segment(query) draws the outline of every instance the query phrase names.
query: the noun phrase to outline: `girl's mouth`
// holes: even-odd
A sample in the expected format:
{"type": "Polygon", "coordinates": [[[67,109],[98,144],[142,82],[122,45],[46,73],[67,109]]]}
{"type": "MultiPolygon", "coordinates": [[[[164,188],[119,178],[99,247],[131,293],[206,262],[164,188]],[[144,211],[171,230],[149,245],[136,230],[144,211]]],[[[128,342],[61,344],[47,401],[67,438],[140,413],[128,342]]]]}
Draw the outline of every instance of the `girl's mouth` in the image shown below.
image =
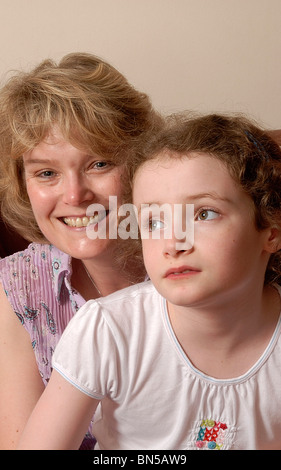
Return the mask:
{"type": "Polygon", "coordinates": [[[186,266],[180,266],[182,267],[172,268],[170,269],[166,272],[165,277],[170,279],[183,278],[187,276],[198,274],[200,272],[199,270],[192,267],[186,266]]]}

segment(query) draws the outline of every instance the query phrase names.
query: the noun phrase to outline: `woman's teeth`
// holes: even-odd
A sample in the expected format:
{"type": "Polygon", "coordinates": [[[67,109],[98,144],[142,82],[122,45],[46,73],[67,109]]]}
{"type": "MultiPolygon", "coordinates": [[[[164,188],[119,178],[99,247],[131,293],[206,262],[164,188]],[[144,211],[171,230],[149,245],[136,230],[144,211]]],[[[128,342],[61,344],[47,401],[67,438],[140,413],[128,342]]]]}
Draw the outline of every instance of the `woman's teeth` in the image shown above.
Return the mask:
{"type": "MultiPolygon", "coordinates": [[[[86,227],[90,224],[95,224],[99,222],[104,218],[104,213],[103,215],[97,214],[97,215],[89,217],[85,216],[81,218],[80,217],[74,218],[63,218],[64,223],[69,226],[74,227],[86,227]]],[[[106,214],[107,216],[107,210],[106,212],[105,216],[106,214]]]]}

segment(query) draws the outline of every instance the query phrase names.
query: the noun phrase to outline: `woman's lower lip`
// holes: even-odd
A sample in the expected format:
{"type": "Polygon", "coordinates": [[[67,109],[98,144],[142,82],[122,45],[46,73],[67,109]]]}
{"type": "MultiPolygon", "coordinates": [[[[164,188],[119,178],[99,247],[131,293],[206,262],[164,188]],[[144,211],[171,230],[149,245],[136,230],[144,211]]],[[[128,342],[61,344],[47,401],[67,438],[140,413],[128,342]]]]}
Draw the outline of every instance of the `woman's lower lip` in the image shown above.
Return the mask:
{"type": "Polygon", "coordinates": [[[68,225],[64,223],[64,226],[68,229],[72,231],[86,231],[86,228],[88,227],[83,226],[79,227],[73,226],[68,225]]]}

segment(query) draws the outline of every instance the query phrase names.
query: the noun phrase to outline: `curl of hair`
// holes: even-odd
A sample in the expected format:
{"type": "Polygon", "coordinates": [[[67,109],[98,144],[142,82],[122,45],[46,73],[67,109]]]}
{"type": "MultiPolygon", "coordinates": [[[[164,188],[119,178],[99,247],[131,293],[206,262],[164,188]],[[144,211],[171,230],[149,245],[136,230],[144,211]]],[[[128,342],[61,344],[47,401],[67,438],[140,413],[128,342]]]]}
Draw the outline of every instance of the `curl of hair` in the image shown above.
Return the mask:
{"type": "MultiPolygon", "coordinates": [[[[259,231],[269,227],[281,228],[281,151],[279,147],[260,126],[253,121],[242,115],[223,115],[213,114],[202,116],[186,112],[169,116],[167,119],[165,128],[155,135],[148,143],[144,152],[137,154],[131,169],[131,181],[140,166],[148,160],[157,159],[159,153],[167,152],[170,157],[175,158],[194,152],[208,154],[222,161],[227,167],[232,177],[252,200],[256,226],[259,231]]],[[[270,257],[265,276],[265,284],[281,283],[281,251],[279,250],[270,257]]]]}

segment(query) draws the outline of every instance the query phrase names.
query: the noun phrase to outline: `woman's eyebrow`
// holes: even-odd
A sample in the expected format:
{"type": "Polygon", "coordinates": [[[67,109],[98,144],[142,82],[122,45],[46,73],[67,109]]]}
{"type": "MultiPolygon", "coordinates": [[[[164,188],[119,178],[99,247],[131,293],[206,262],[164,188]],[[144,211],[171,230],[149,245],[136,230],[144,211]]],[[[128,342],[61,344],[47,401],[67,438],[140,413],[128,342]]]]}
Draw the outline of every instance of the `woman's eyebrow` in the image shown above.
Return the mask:
{"type": "Polygon", "coordinates": [[[46,159],[32,158],[31,159],[27,159],[24,161],[24,165],[26,166],[34,164],[49,164],[53,163],[53,160],[46,159]]]}

